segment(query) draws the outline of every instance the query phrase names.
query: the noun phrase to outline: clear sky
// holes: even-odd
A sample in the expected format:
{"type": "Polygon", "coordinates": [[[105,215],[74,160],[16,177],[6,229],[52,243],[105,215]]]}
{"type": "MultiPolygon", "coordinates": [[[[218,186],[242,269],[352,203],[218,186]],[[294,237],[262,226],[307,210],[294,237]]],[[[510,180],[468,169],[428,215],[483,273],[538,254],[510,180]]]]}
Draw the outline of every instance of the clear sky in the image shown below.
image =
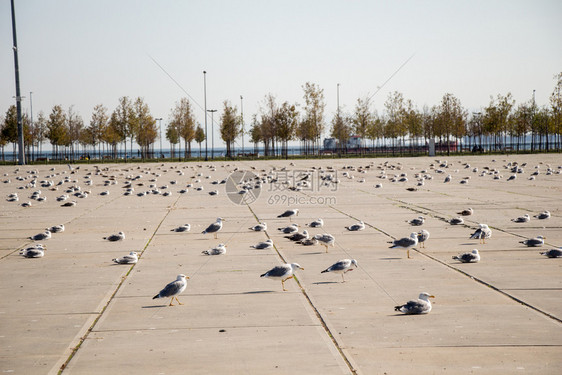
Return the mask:
{"type": "MultiPolygon", "coordinates": [[[[388,93],[398,91],[420,108],[438,104],[444,93],[453,93],[470,113],[488,105],[491,95],[511,93],[518,103],[531,99],[535,89],[537,105],[547,105],[555,83],[553,76],[562,71],[562,0],[523,1],[519,0],[368,1],[304,0],[266,1],[186,0],[182,1],[114,0],[77,1],[73,0],[15,0],[21,86],[24,112],[29,110],[29,92],[32,91],[34,118],[41,109],[47,114],[58,103],[66,109],[72,104],[88,126],[93,106],[102,103],[112,112],[121,96],[144,97],[154,117],[163,117],[163,128],[176,101],[186,95],[151,58],[157,61],[193,99],[198,121],[204,125],[204,93],[203,70],[207,71],[207,108],[220,110],[214,116],[217,121],[224,99],[239,107],[242,94],[246,130],[265,95],[272,93],[279,103],[285,101],[303,103],[303,83],[312,81],[325,90],[327,127],[337,107],[337,84],[340,83],[340,105],[343,111],[353,111],[357,98],[371,95],[412,55],[411,59],[373,98],[372,108],[381,113],[388,93]]],[[[9,0],[0,1],[0,110],[3,114],[14,101],[15,91],[10,8],[9,0]]],[[[215,145],[222,145],[215,131],[215,145]]]]}

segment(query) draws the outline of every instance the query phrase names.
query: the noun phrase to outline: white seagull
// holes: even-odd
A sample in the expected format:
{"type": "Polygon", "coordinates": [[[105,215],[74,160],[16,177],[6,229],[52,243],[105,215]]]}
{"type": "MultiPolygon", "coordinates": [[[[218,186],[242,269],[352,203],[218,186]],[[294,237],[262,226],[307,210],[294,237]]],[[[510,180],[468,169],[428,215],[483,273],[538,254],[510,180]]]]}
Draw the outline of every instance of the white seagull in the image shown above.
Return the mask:
{"type": "Polygon", "coordinates": [[[284,282],[289,279],[293,278],[293,274],[296,269],[305,270],[299,264],[295,263],[289,264],[284,264],[280,266],[277,266],[268,271],[260,276],[261,277],[271,278],[274,279],[281,280],[283,291],[287,291],[284,286],[284,282]]]}
{"type": "Polygon", "coordinates": [[[342,259],[344,260],[340,260],[321,272],[321,273],[332,272],[336,273],[340,273],[342,277],[342,282],[345,282],[344,275],[346,273],[353,270],[352,265],[356,267],[357,269],[358,265],[355,259],[342,259]]]}
{"type": "Polygon", "coordinates": [[[431,294],[424,292],[420,294],[418,300],[411,300],[406,303],[407,304],[395,306],[395,311],[399,311],[405,314],[426,314],[430,312],[432,308],[431,301],[430,303],[429,298],[436,298],[431,294]]]}
{"type": "Polygon", "coordinates": [[[209,225],[202,233],[205,234],[210,233],[214,233],[214,238],[217,239],[217,234],[222,228],[223,223],[221,222],[225,221],[225,220],[219,217],[220,218],[217,218],[215,223],[209,225]]]}
{"type": "Polygon", "coordinates": [[[477,249],[473,249],[472,252],[468,252],[462,253],[457,256],[452,256],[452,259],[457,260],[458,260],[463,263],[476,263],[480,261],[480,255],[477,249]]]}
{"type": "Polygon", "coordinates": [[[174,297],[178,303],[178,304],[183,305],[177,297],[180,294],[186,289],[188,276],[182,275],[184,274],[179,274],[175,281],[171,282],[164,287],[159,293],[151,299],[164,298],[171,297],[171,301],[169,306],[173,306],[174,297]]]}
{"type": "Polygon", "coordinates": [[[402,248],[407,250],[407,257],[410,258],[410,254],[409,252],[410,248],[414,248],[418,243],[418,233],[414,232],[412,232],[409,237],[406,237],[392,241],[387,242],[393,244],[388,248],[402,248]]]}
{"type": "Polygon", "coordinates": [[[138,262],[138,255],[136,252],[132,251],[129,254],[119,258],[115,258],[111,260],[117,264],[134,264],[138,262]]]}

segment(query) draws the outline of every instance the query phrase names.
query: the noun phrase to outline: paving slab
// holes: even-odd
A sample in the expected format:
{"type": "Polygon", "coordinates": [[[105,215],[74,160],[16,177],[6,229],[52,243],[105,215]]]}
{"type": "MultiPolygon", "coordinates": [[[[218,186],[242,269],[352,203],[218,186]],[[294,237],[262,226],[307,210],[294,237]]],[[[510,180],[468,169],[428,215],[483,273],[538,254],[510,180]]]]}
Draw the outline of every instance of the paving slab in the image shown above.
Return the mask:
{"type": "Polygon", "coordinates": [[[562,244],[562,193],[557,154],[542,155],[420,158],[274,160],[245,162],[114,164],[82,165],[71,171],[65,166],[48,166],[0,167],[13,182],[0,185],[1,198],[18,191],[20,202],[0,201],[0,346],[0,368],[3,372],[31,374],[58,373],[234,373],[360,374],[417,372],[421,374],[504,373],[559,374],[562,370],[562,261],[541,256],[539,252],[562,244]],[[254,172],[264,180],[259,198],[249,206],[231,203],[222,181],[237,169],[254,172]],[[302,246],[288,240],[276,229],[295,222],[312,234],[331,233],[336,237],[335,247],[302,246]],[[44,243],[49,247],[43,259],[24,259],[17,251],[31,242],[27,237],[60,222],[67,228],[44,243]],[[180,272],[190,276],[181,306],[168,306],[169,300],[151,298],[180,272]],[[424,291],[436,296],[431,314],[406,317],[393,309],[424,291]],[[424,249],[418,246],[407,260],[405,250],[389,249],[389,241],[426,228],[432,234],[424,249]],[[261,274],[282,262],[297,262],[306,269],[285,284],[288,291],[283,292],[279,281],[260,278],[261,274]],[[74,184],[92,192],[88,198],[75,198],[77,206],[63,209],[55,199],[74,184]],[[360,267],[344,276],[320,272],[342,258],[356,258],[360,267]],[[452,255],[478,247],[483,258],[478,264],[461,264],[451,259],[452,255]],[[495,233],[484,245],[468,239],[479,223],[487,223],[495,233]],[[552,218],[518,225],[510,220],[527,212],[531,216],[548,208],[552,218]],[[110,259],[136,250],[141,257],[136,265],[114,265],[110,259]],[[528,163],[524,174],[508,183],[507,162],[528,163]],[[465,217],[466,225],[452,226],[446,221],[466,207],[474,207],[474,215],[465,217]],[[217,238],[200,233],[219,216],[227,220],[217,238]],[[548,237],[543,248],[526,248],[519,241],[540,234],[548,237]],[[18,205],[38,189],[48,199],[27,209],[18,205]],[[207,256],[200,253],[222,242],[227,246],[226,256],[207,256]],[[53,190],[38,187],[42,179],[61,181],[68,176],[72,180],[53,190]],[[256,250],[250,246],[268,238],[274,239],[274,249],[256,250]],[[103,237],[121,230],[127,239],[116,243],[104,242],[103,237]],[[344,228],[362,219],[368,226],[363,232],[349,232],[344,228]],[[299,216],[288,219],[276,217],[288,208],[300,208],[299,216]],[[434,176],[413,192],[405,189],[417,186],[416,174],[434,176]],[[422,227],[411,226],[406,221],[421,215],[427,219],[422,227]],[[486,167],[505,176],[499,180],[480,174],[486,167]],[[266,233],[247,229],[259,221],[269,224],[266,233]],[[318,218],[325,219],[325,228],[310,228],[305,225],[318,218]],[[179,234],[170,230],[188,222],[192,231],[179,234]],[[135,191],[130,197],[123,194],[127,176],[135,191]],[[408,183],[390,182],[391,177],[407,173],[408,183]],[[537,164],[542,173],[534,180],[526,179],[537,164]],[[328,185],[320,178],[330,174],[340,182],[328,185]],[[151,193],[154,188],[173,192],[169,197],[151,193]],[[37,187],[18,189],[31,181],[36,175],[37,187]],[[304,173],[310,173],[311,185],[302,184],[304,173]],[[442,183],[447,173],[453,176],[451,183],[442,183]],[[547,163],[556,173],[546,176],[547,163]],[[270,181],[285,178],[288,185],[270,181]],[[94,184],[83,184],[89,174],[94,184]],[[207,193],[216,189],[220,193],[213,197],[207,193]],[[438,167],[445,158],[449,167],[438,167]],[[469,176],[466,186],[458,181],[469,176]],[[188,193],[178,193],[190,184],[188,193]],[[388,178],[380,179],[383,168],[388,178]]]}

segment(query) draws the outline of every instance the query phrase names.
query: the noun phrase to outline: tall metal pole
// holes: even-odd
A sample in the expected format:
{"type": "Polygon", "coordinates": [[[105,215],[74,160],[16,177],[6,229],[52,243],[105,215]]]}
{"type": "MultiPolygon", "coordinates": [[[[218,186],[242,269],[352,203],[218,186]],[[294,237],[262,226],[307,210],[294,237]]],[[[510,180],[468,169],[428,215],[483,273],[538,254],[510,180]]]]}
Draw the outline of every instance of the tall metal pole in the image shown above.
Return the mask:
{"type": "Polygon", "coordinates": [[[206,71],[203,71],[204,77],[204,95],[205,123],[205,161],[208,161],[208,143],[207,138],[208,140],[207,133],[207,111],[206,92],[206,71]]]}
{"type": "Polygon", "coordinates": [[[337,86],[337,115],[339,119],[340,112],[339,97],[339,91],[340,83],[338,83],[337,86]]]}
{"type": "Polygon", "coordinates": [[[155,120],[159,121],[159,129],[160,147],[159,156],[163,155],[162,154],[162,133],[161,124],[162,118],[155,118],[155,120]]]}
{"type": "MultiPolygon", "coordinates": [[[[33,116],[32,99],[32,96],[33,92],[30,92],[30,125],[31,129],[30,129],[33,133],[34,129],[33,116]]],[[[32,145],[33,147],[33,142],[32,145]]]]}
{"type": "Polygon", "coordinates": [[[18,165],[25,165],[24,143],[23,130],[22,118],[21,109],[21,101],[22,99],[20,91],[19,72],[18,54],[17,45],[16,28],[15,13],[14,4],[14,0],[11,0],[11,10],[12,22],[13,42],[14,60],[15,72],[16,96],[17,121],[18,139],[18,165]]]}
{"type": "Polygon", "coordinates": [[[206,111],[209,112],[210,112],[212,117],[211,123],[212,127],[212,132],[211,130],[212,135],[212,139],[211,154],[211,158],[214,159],[214,118],[213,114],[218,111],[214,109],[210,109],[206,111]]]}
{"type": "Polygon", "coordinates": [[[244,96],[240,95],[241,103],[241,117],[242,135],[242,155],[244,156],[245,151],[244,150],[244,126],[243,109],[243,97],[244,96]]]}

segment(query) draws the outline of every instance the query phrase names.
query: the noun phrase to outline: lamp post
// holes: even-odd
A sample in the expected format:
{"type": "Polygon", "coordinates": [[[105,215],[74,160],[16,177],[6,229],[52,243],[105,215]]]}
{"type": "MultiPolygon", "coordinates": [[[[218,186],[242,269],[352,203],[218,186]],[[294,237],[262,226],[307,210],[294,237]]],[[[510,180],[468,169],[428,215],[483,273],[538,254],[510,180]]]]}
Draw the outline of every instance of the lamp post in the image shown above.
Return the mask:
{"type": "Polygon", "coordinates": [[[218,111],[215,109],[209,109],[211,110],[207,110],[207,112],[210,112],[212,117],[211,123],[212,127],[212,132],[211,130],[212,135],[212,139],[211,154],[211,158],[214,159],[214,118],[213,114],[218,111]]]}
{"type": "Polygon", "coordinates": [[[244,96],[240,95],[241,105],[241,117],[242,135],[242,155],[243,157],[245,152],[244,149],[244,126],[243,109],[243,97],[244,96]]]}
{"type": "MultiPolygon", "coordinates": [[[[30,122],[31,132],[34,132],[33,119],[32,99],[32,97],[33,92],[31,92],[30,90],[30,122]]],[[[33,146],[33,145],[33,140],[31,145],[33,146]]],[[[32,146],[32,151],[33,149],[33,147],[32,146]]]]}
{"type": "Polygon", "coordinates": [[[162,154],[162,139],[161,124],[162,118],[156,118],[155,120],[159,121],[159,131],[160,145],[160,149],[159,153],[161,157],[162,154]]]}
{"type": "Polygon", "coordinates": [[[208,161],[208,143],[207,138],[208,140],[207,133],[207,112],[206,93],[206,71],[203,71],[204,77],[204,95],[205,123],[205,161],[208,161]]]}
{"type": "Polygon", "coordinates": [[[21,109],[21,102],[22,98],[20,92],[19,68],[16,29],[15,11],[14,4],[14,0],[11,0],[11,15],[12,21],[13,43],[14,60],[15,74],[16,96],[17,127],[18,135],[18,165],[26,165],[24,147],[24,142],[23,127],[21,109]]]}

